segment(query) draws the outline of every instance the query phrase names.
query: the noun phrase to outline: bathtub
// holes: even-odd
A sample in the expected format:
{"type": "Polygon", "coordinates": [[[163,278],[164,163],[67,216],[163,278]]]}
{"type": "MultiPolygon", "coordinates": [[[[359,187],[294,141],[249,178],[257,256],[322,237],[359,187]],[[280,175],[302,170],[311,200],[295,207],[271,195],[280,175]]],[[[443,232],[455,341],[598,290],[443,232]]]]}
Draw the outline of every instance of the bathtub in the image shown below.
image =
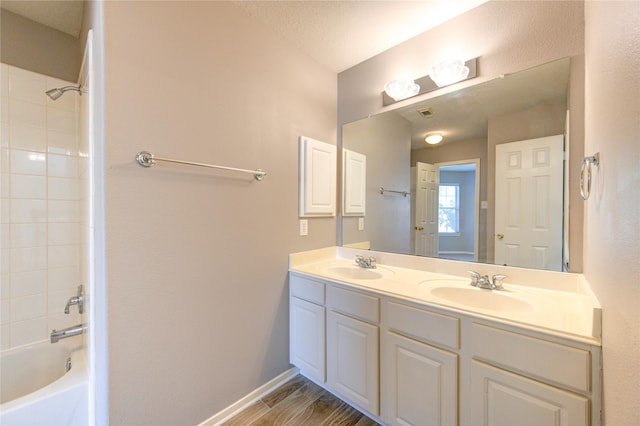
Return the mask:
{"type": "Polygon", "coordinates": [[[51,344],[48,340],[36,344],[8,350],[2,352],[0,361],[1,373],[2,402],[0,406],[0,426],[24,425],[88,425],[88,373],[84,349],[73,349],[72,345],[63,343],[51,344]]]}

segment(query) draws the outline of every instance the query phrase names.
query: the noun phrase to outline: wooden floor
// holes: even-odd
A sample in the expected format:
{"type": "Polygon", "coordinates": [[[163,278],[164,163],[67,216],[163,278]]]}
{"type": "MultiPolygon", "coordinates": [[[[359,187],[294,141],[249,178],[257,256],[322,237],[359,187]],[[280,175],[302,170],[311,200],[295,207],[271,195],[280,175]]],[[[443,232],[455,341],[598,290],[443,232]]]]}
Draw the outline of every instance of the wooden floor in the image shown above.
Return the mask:
{"type": "Polygon", "coordinates": [[[298,375],[280,387],[247,408],[223,424],[225,426],[269,426],[276,425],[305,426],[324,425],[357,426],[371,426],[380,425],[309,380],[302,376],[298,375]]]}

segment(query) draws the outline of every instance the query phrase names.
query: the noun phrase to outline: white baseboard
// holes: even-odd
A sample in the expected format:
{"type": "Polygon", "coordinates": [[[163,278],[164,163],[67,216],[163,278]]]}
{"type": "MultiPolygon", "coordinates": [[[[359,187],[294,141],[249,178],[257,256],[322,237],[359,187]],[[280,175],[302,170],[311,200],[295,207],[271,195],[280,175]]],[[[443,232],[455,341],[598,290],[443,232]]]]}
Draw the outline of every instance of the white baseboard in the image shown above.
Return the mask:
{"type": "Polygon", "coordinates": [[[299,370],[296,366],[282,373],[273,379],[251,392],[247,395],[214,415],[200,424],[199,426],[213,426],[218,425],[229,419],[260,399],[292,378],[299,374],[299,370]]]}

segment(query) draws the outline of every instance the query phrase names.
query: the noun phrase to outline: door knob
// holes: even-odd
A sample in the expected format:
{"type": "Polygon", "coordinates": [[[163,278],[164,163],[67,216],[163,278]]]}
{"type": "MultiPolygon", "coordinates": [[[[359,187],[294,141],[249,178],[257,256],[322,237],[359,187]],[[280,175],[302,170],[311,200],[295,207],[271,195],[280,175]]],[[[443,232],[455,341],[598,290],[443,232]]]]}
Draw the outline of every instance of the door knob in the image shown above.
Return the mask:
{"type": "Polygon", "coordinates": [[[499,233],[495,235],[497,236],[496,237],[501,240],[502,239],[504,238],[504,234],[499,233]]]}

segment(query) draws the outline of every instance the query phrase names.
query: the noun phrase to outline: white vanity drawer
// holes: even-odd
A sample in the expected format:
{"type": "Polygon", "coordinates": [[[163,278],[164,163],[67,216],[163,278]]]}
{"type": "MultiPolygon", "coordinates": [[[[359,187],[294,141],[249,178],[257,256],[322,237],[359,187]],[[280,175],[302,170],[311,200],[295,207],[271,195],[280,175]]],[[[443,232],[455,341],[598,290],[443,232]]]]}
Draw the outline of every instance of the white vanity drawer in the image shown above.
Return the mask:
{"type": "Polygon", "coordinates": [[[459,349],[459,319],[457,318],[428,311],[389,301],[385,305],[385,315],[388,327],[395,332],[420,340],[433,343],[455,349],[459,349]]]}
{"type": "Polygon", "coordinates": [[[553,342],[539,339],[480,324],[473,323],[472,338],[473,358],[481,359],[493,364],[538,378],[551,383],[555,383],[586,392],[591,391],[591,356],[589,351],[576,348],[553,342]]]}
{"type": "Polygon", "coordinates": [[[375,323],[379,322],[379,299],[376,297],[328,285],[327,288],[327,306],[336,311],[341,312],[347,315],[375,323]]]}
{"type": "Polygon", "coordinates": [[[323,282],[314,280],[296,275],[291,274],[289,283],[290,287],[290,294],[294,296],[317,304],[324,305],[325,301],[325,285],[323,282]]]}

